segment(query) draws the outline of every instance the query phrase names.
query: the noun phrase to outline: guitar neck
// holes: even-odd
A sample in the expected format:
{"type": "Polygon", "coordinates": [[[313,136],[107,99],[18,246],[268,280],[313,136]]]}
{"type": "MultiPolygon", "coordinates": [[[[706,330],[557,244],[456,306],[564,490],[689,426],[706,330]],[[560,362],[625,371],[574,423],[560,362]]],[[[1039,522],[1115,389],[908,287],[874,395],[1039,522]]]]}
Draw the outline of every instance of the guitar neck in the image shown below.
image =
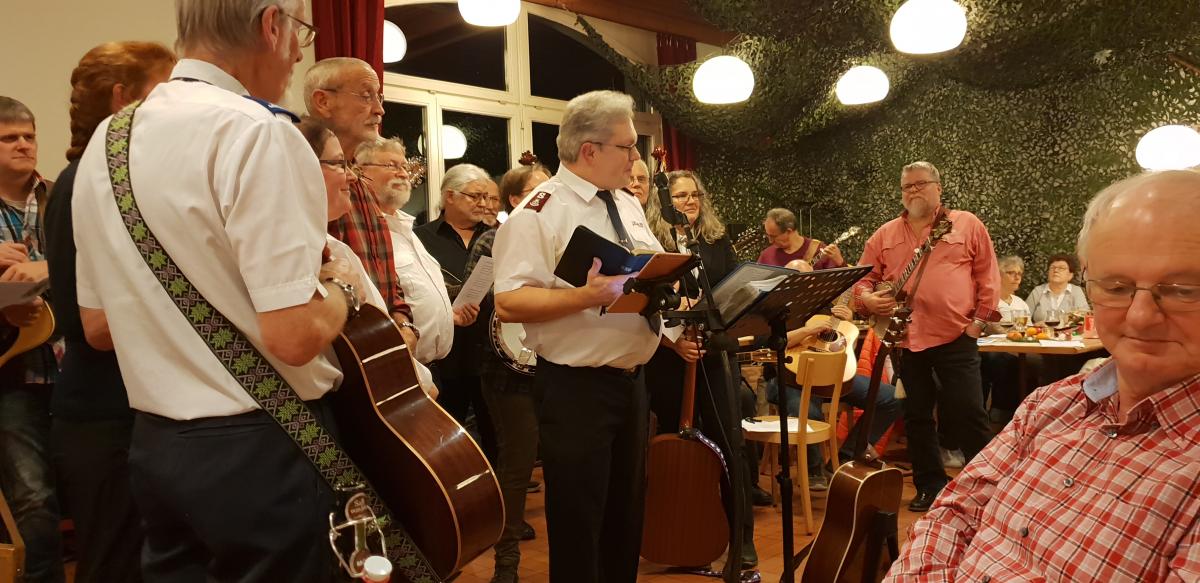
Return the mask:
{"type": "Polygon", "coordinates": [[[877,396],[882,379],[882,375],[886,360],[892,349],[892,343],[888,341],[883,341],[875,357],[863,414],[854,424],[854,433],[847,438],[854,438],[853,459],[862,462],[866,461],[865,455],[868,439],[868,429],[871,425],[875,412],[877,396]]]}
{"type": "MultiPolygon", "coordinates": [[[[695,385],[697,373],[697,362],[686,362],[684,374],[684,382],[681,401],[680,424],[679,430],[682,432],[692,428],[693,424],[695,389],[695,385]]],[[[684,337],[694,342],[698,341],[695,334],[695,329],[691,326],[685,327],[684,337]]]]}

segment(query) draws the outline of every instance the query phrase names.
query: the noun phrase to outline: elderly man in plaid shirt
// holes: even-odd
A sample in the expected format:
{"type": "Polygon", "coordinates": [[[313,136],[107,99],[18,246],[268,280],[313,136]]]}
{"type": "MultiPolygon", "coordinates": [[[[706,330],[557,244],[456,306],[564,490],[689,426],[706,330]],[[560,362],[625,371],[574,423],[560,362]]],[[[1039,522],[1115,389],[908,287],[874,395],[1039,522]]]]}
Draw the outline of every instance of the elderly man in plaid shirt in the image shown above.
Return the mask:
{"type": "Polygon", "coordinates": [[[1092,373],[1074,376],[1036,391],[1025,400],[1010,423],[942,492],[927,515],[912,527],[907,545],[885,582],[942,581],[1200,582],[1200,233],[1194,227],[1200,219],[1200,172],[1174,171],[1141,175],[1116,183],[1096,196],[1087,211],[1077,245],[1100,338],[1114,358],[1092,373]]]}

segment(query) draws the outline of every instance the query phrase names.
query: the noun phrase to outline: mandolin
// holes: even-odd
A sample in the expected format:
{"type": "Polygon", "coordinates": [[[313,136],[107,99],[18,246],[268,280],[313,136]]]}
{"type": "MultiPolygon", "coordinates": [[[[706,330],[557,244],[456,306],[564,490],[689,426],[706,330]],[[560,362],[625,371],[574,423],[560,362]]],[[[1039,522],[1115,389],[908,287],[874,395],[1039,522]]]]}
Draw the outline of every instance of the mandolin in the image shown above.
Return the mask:
{"type": "Polygon", "coordinates": [[[348,321],[334,347],[344,374],[343,384],[330,397],[342,444],[439,576],[446,580],[498,541],[504,524],[504,508],[497,477],[482,452],[463,427],[424,392],[417,379],[413,361],[396,324],[387,315],[372,306],[364,305],[358,315],[348,321]]]}
{"type": "MultiPolygon", "coordinates": [[[[686,363],[678,433],[660,435],[651,439],[647,454],[647,482],[641,556],[655,563],[685,567],[706,566],[721,556],[729,544],[729,525],[723,501],[730,491],[729,479],[724,458],[717,445],[693,426],[695,385],[698,362],[686,363]]],[[[695,338],[695,328],[688,325],[687,335],[695,338]]]]}
{"type": "Polygon", "coordinates": [[[820,248],[808,262],[813,267],[827,256],[832,246],[838,245],[856,236],[861,232],[861,228],[857,226],[852,226],[841,234],[831,243],[820,248]]]}
{"type": "MultiPolygon", "coordinates": [[[[922,245],[914,251],[913,256],[903,270],[899,279],[895,283],[884,281],[876,285],[875,291],[882,291],[893,290],[896,302],[896,307],[893,314],[910,309],[906,305],[908,293],[905,288],[916,267],[921,263],[922,259],[930,253],[934,246],[952,231],[953,225],[945,211],[941,210],[935,218],[930,234],[922,245]]],[[[883,339],[891,324],[891,317],[872,316],[870,320],[870,326],[875,329],[876,335],[883,339]]]]}

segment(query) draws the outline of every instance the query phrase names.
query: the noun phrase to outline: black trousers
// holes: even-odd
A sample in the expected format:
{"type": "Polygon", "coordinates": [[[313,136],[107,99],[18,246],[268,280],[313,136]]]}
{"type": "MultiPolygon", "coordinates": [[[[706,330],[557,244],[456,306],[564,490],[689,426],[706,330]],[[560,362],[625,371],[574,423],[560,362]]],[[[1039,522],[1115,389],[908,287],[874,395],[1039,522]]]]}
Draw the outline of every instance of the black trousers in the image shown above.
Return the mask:
{"type": "Polygon", "coordinates": [[[949,481],[940,458],[937,423],[934,418],[935,406],[939,413],[938,419],[949,437],[961,448],[968,463],[993,437],[983,404],[980,373],[980,358],[975,338],[963,334],[953,342],[916,352],[902,349],[899,372],[908,398],[904,399],[904,416],[909,455],[913,464],[913,478],[916,489],[924,491],[938,491],[949,481]]]}
{"type": "MultiPolygon", "coordinates": [[[[177,421],[143,413],[136,415],[130,450],[131,489],[143,518],[146,539],[142,557],[143,575],[148,583],[325,583],[333,579],[335,561],[328,543],[328,513],[334,508],[335,496],[303,453],[264,411],[255,411],[241,415],[177,421]]],[[[320,401],[311,403],[324,422],[330,418],[320,401]]]]}
{"type": "Polygon", "coordinates": [[[52,422],[51,437],[52,456],[57,472],[59,498],[73,520],[78,548],[78,565],[75,575],[75,583],[137,583],[142,581],[140,561],[143,542],[141,519],[131,495],[128,461],[133,420],[131,416],[123,419],[78,421],[55,417],[52,422]]]}
{"type": "Polygon", "coordinates": [[[648,405],[642,373],[628,374],[605,368],[579,368],[557,365],[539,357],[534,385],[543,393],[540,427],[550,559],[550,582],[555,583],[634,583],[637,577],[645,495],[645,458],[648,436],[648,405]]]}

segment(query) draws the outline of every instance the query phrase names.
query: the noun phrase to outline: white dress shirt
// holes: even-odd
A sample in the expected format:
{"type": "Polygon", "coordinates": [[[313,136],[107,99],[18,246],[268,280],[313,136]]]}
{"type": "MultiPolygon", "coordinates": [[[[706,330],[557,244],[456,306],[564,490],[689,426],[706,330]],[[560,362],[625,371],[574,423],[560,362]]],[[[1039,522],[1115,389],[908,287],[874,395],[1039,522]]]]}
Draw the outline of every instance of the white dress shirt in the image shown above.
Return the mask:
{"type": "MultiPolygon", "coordinates": [[[[236,79],[207,62],[184,59],[174,67],[171,78],[192,78],[161,84],[152,91],[134,117],[130,150],[130,176],[137,203],[150,229],[194,286],[260,350],[304,400],[318,399],[341,379],[341,372],[325,354],[299,367],[288,366],[265,350],[256,314],[305,304],[325,289],[317,280],[326,237],[326,192],[317,159],[308,143],[290,122],[277,118],[263,106],[243,97],[247,92],[236,79]]],[[[183,316],[136,249],[117,209],[108,174],[105,143],[108,120],[99,125],[79,164],[73,203],[79,306],[105,310],[132,409],[180,420],[237,414],[259,408],[183,316]]]]}
{"type": "MultiPolygon", "coordinates": [[[[499,294],[526,286],[555,289],[573,287],[554,275],[555,268],[576,227],[581,225],[614,242],[619,241],[604,202],[597,195],[597,188],[562,165],[554,177],[534,189],[534,195],[527,197],[498,230],[493,251],[496,273],[495,292],[499,294]]],[[[651,331],[645,318],[636,314],[600,314],[600,308],[591,308],[549,321],[524,324],[526,345],[541,357],[558,364],[579,367],[611,366],[618,368],[628,368],[646,363],[659,346],[659,335],[651,331]]],[[[616,195],[614,199],[623,223],[636,248],[662,251],[662,247],[649,228],[643,211],[636,197],[616,195]]]]}
{"type": "Polygon", "coordinates": [[[398,209],[394,214],[384,216],[390,232],[393,246],[395,268],[400,286],[404,291],[406,303],[411,307],[414,325],[419,329],[420,335],[414,355],[421,363],[429,363],[446,357],[453,344],[454,327],[452,305],[447,293],[440,265],[413,232],[414,217],[398,209]]]}

